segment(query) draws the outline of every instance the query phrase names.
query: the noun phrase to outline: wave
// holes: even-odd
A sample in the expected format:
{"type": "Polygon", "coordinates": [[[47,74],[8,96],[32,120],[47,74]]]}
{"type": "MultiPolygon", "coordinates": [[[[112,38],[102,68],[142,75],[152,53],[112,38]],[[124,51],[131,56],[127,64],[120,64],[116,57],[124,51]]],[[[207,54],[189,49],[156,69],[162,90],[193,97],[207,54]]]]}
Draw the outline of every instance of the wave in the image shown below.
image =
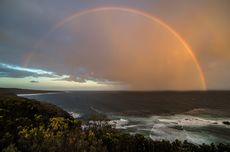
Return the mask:
{"type": "Polygon", "coordinates": [[[222,117],[224,116],[229,117],[229,115],[230,117],[229,112],[221,110],[216,109],[202,108],[195,108],[193,109],[188,111],[184,113],[183,114],[195,116],[204,115],[210,115],[218,117],[222,117]]]}
{"type": "Polygon", "coordinates": [[[128,120],[120,118],[121,119],[116,120],[112,120],[107,123],[112,126],[113,126],[117,129],[127,129],[127,124],[130,122],[128,120]]]}
{"type": "Polygon", "coordinates": [[[166,123],[173,125],[188,126],[204,126],[211,125],[226,126],[224,123],[223,125],[223,121],[230,121],[230,118],[203,118],[194,116],[184,115],[177,115],[173,116],[170,116],[166,118],[163,118],[157,119],[161,122],[166,123]]]}
{"type": "Polygon", "coordinates": [[[73,118],[78,119],[76,118],[81,118],[83,116],[81,114],[74,112],[68,112],[73,118]]]}
{"type": "Polygon", "coordinates": [[[182,115],[162,116],[141,117],[129,116],[119,116],[115,115],[113,120],[109,122],[114,125],[118,129],[127,130],[130,134],[140,133],[145,135],[149,137],[154,140],[166,140],[173,141],[176,139],[183,141],[184,140],[197,144],[201,143],[205,143],[209,144],[213,142],[215,143],[224,142],[230,141],[230,137],[226,137],[226,133],[225,131],[230,129],[230,126],[223,123],[225,121],[230,121],[230,118],[223,118],[201,117],[188,115],[184,115],[180,114],[182,115]],[[219,130],[218,134],[209,130],[219,130]]]}
{"type": "Polygon", "coordinates": [[[104,114],[104,112],[100,110],[95,108],[96,107],[90,106],[90,109],[99,114],[104,114]]]}

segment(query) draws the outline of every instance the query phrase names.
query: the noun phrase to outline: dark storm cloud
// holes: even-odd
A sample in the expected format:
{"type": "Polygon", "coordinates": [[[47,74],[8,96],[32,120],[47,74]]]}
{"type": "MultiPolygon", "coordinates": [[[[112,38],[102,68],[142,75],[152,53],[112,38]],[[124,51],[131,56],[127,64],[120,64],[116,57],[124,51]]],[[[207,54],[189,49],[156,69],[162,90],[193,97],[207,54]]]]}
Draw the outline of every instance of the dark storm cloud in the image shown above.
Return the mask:
{"type": "Polygon", "coordinates": [[[39,83],[39,81],[35,80],[31,80],[30,83],[39,83]]]}
{"type": "Polygon", "coordinates": [[[94,4],[96,2],[90,1],[81,1],[71,0],[67,1],[53,0],[48,1],[32,0],[34,1],[28,0],[13,1],[9,0],[1,0],[0,3],[0,62],[7,62],[13,64],[21,65],[24,59],[26,53],[30,51],[34,51],[36,45],[39,41],[49,30],[53,26],[59,21],[65,17],[83,8],[94,4]]]}
{"type": "Polygon", "coordinates": [[[87,79],[81,77],[77,77],[72,75],[68,76],[64,77],[66,78],[55,79],[54,81],[67,81],[74,82],[85,83],[87,79]]]}
{"type": "Polygon", "coordinates": [[[9,69],[1,68],[0,66],[0,77],[4,77],[19,78],[24,78],[30,76],[34,76],[34,74],[30,72],[20,71],[9,69]]]}
{"type": "Polygon", "coordinates": [[[106,79],[98,78],[92,77],[94,76],[84,75],[77,75],[79,76],[73,75],[69,75],[67,76],[67,75],[63,77],[65,78],[60,78],[52,80],[54,81],[68,81],[72,82],[85,83],[90,80],[93,81],[97,82],[99,84],[109,84],[107,85],[117,84],[116,82],[110,81],[106,79]]]}

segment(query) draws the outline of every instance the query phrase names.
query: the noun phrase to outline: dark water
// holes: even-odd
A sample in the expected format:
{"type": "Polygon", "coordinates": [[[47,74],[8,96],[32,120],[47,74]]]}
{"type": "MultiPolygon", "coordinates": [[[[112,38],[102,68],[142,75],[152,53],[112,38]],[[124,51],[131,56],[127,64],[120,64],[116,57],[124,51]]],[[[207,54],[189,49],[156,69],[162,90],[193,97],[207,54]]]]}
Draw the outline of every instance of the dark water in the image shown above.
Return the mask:
{"type": "Polygon", "coordinates": [[[223,121],[230,121],[230,92],[226,91],[196,92],[118,92],[114,91],[110,92],[88,91],[81,91],[77,92],[63,92],[54,94],[30,95],[25,97],[48,102],[58,105],[67,111],[76,113],[82,115],[89,115],[96,112],[105,114],[112,119],[111,124],[115,124],[117,129],[121,129],[130,133],[141,133],[155,140],[159,140],[163,139],[172,140],[178,139],[183,140],[187,140],[195,143],[199,143],[203,142],[208,143],[214,142],[215,143],[230,143],[230,126],[223,124],[223,121]]]}

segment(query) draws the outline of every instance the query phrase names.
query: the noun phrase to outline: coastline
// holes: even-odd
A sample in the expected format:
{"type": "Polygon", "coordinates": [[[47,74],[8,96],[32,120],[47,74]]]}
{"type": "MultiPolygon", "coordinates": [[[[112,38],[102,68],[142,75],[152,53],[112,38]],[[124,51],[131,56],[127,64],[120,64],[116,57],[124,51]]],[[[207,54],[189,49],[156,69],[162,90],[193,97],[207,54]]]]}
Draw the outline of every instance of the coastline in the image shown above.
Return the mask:
{"type": "MultiPolygon", "coordinates": [[[[131,113],[127,111],[123,112],[109,112],[104,111],[97,106],[89,105],[89,109],[91,114],[100,115],[106,115],[110,119],[109,122],[113,124],[114,128],[123,132],[131,134],[139,133],[153,140],[167,140],[172,142],[176,139],[176,135],[178,140],[182,141],[186,140],[195,144],[201,143],[210,144],[213,142],[217,144],[221,138],[221,142],[226,143],[224,139],[226,135],[222,132],[229,134],[228,131],[230,126],[222,122],[230,122],[229,117],[219,117],[220,115],[223,116],[218,110],[203,108],[196,108],[183,112],[176,113],[172,113],[165,115],[155,114],[147,115],[137,114],[133,115],[135,111],[131,113]],[[202,134],[198,133],[202,130],[202,134]],[[217,135],[216,132],[220,132],[217,135]]],[[[86,107],[81,107],[81,106],[86,100],[80,100],[83,98],[77,98],[78,100],[72,95],[76,93],[87,96],[87,100],[91,99],[90,96],[98,93],[90,93],[74,92],[70,94],[72,98],[66,99],[62,96],[67,94],[60,92],[54,92],[47,92],[27,93],[20,93],[16,95],[19,97],[24,97],[30,99],[34,99],[40,101],[47,101],[60,107],[70,114],[73,118],[83,120],[88,120],[92,116],[89,114],[82,111],[86,107]],[[75,105],[76,110],[71,106],[64,106],[67,105],[75,105]],[[69,102],[66,101],[73,101],[69,102]],[[82,101],[83,103],[79,102],[82,101]]],[[[101,91],[98,95],[102,95],[101,91]]],[[[114,99],[115,95],[114,97],[110,99],[114,99]]]]}
{"type": "Polygon", "coordinates": [[[61,93],[59,92],[49,92],[47,93],[37,93],[29,94],[31,93],[25,94],[27,93],[23,94],[15,94],[20,97],[34,96],[41,95],[54,94],[61,93]]]}

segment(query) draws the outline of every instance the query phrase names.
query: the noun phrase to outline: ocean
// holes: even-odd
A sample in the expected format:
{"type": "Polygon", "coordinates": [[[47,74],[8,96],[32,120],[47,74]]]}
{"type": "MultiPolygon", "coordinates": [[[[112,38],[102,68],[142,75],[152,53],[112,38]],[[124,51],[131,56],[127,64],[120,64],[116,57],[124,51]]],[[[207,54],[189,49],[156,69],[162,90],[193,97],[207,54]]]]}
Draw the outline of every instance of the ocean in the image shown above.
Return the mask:
{"type": "Polygon", "coordinates": [[[134,91],[71,91],[69,92],[63,92],[39,94],[19,95],[28,98],[52,103],[62,108],[67,111],[76,118],[83,118],[91,115],[95,113],[106,115],[110,119],[109,123],[113,125],[118,129],[131,134],[140,133],[154,140],[166,140],[173,141],[176,139],[183,141],[183,139],[196,144],[207,143],[207,144],[214,143],[230,143],[230,125],[227,123],[230,122],[230,92],[226,91],[213,91],[201,92],[197,91],[185,92],[176,92],[170,91],[162,92],[158,91],[154,92],[134,91]]]}

